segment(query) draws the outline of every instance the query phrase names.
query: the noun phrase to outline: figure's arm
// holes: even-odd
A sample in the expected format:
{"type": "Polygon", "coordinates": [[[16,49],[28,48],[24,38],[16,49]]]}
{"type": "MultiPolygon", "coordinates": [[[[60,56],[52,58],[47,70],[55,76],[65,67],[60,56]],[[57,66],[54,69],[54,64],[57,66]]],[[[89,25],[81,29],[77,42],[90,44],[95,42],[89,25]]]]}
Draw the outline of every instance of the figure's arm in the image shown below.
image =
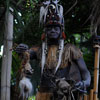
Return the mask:
{"type": "Polygon", "coordinates": [[[78,66],[81,74],[83,84],[85,87],[89,87],[90,85],[91,79],[90,72],[88,70],[83,58],[79,58],[77,61],[78,66]]]}
{"type": "MultiPolygon", "coordinates": [[[[83,57],[82,53],[79,48],[78,49],[75,45],[69,44],[67,44],[65,48],[66,52],[67,51],[66,55],[67,53],[70,54],[69,58],[68,59],[70,59],[76,62],[77,65],[79,69],[81,75],[82,81],[80,81],[77,83],[76,84],[77,88],[78,87],[84,88],[90,86],[91,76],[90,77],[90,72],[89,72],[85,63],[83,57]]],[[[71,60],[69,60],[69,61],[70,61],[71,60]]]]}
{"type": "Polygon", "coordinates": [[[29,51],[30,55],[30,60],[37,59],[37,52],[33,51],[35,50],[30,49],[29,51]]]}

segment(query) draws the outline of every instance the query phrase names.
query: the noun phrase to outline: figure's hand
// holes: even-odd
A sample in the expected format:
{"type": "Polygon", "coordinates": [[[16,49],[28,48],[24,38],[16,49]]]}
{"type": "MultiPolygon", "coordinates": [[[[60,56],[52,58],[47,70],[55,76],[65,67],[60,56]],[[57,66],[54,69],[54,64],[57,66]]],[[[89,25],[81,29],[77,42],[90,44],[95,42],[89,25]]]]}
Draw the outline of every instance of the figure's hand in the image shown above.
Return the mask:
{"type": "Polygon", "coordinates": [[[16,53],[21,54],[27,50],[28,50],[28,46],[25,44],[19,44],[16,48],[16,50],[15,48],[16,53]]]}
{"type": "Polygon", "coordinates": [[[80,81],[76,83],[75,86],[77,88],[84,89],[84,83],[81,81],[80,81]]]}

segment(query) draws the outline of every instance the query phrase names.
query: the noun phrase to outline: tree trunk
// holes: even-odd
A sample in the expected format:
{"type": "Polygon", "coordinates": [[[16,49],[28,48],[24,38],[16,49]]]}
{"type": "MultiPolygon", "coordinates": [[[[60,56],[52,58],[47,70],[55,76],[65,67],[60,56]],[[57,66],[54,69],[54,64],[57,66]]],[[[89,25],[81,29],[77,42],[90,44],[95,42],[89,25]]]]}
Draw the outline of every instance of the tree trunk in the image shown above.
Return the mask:
{"type": "Polygon", "coordinates": [[[12,47],[13,31],[13,16],[10,11],[14,12],[12,11],[14,10],[10,8],[9,11],[6,12],[5,19],[5,25],[4,40],[4,47],[3,54],[2,63],[1,78],[1,100],[10,100],[10,86],[11,72],[12,57],[12,49],[11,51],[12,47]]]}

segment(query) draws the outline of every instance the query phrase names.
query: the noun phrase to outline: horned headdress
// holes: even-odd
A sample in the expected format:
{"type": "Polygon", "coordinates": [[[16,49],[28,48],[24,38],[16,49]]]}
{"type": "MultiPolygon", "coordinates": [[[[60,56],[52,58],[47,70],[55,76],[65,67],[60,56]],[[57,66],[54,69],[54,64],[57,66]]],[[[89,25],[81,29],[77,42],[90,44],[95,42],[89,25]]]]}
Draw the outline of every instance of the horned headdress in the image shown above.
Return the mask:
{"type": "MultiPolygon", "coordinates": [[[[61,63],[61,59],[63,51],[64,45],[64,22],[63,13],[63,9],[62,5],[58,4],[59,0],[50,0],[43,2],[43,6],[41,6],[40,11],[40,19],[39,23],[40,21],[40,26],[44,27],[45,30],[45,27],[52,25],[56,25],[61,27],[61,32],[62,32],[59,45],[59,54],[58,63],[56,67],[55,72],[56,72],[59,67],[61,63]]],[[[42,67],[42,72],[43,74],[43,70],[45,65],[46,56],[47,48],[47,43],[46,39],[47,39],[46,37],[43,41],[42,46],[42,63],[41,61],[42,67]]]]}

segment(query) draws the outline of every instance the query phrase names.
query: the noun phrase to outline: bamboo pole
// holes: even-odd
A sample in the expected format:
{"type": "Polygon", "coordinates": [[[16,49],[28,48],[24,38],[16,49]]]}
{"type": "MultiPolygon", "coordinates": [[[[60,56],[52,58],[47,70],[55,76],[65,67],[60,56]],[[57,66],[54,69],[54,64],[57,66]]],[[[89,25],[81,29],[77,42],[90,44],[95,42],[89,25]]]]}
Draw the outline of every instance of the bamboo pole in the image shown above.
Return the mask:
{"type": "Polygon", "coordinates": [[[88,96],[86,95],[84,95],[84,100],[88,100],[88,96]]]}
{"type": "Polygon", "coordinates": [[[88,100],[93,100],[93,89],[91,89],[90,92],[90,99],[88,100]]]}
{"type": "Polygon", "coordinates": [[[11,50],[12,46],[13,32],[13,16],[10,12],[10,9],[12,11],[14,10],[10,8],[9,11],[6,12],[5,19],[5,25],[4,40],[4,47],[2,60],[2,64],[1,77],[1,100],[10,100],[10,86],[11,72],[12,57],[12,51],[11,50]]]}
{"type": "Polygon", "coordinates": [[[94,70],[94,86],[93,90],[94,90],[93,100],[97,100],[98,91],[98,87],[99,73],[99,56],[100,46],[99,45],[95,45],[95,57],[94,70]]]}
{"type": "Polygon", "coordinates": [[[88,94],[87,96],[87,100],[90,100],[90,96],[88,94]]]}

